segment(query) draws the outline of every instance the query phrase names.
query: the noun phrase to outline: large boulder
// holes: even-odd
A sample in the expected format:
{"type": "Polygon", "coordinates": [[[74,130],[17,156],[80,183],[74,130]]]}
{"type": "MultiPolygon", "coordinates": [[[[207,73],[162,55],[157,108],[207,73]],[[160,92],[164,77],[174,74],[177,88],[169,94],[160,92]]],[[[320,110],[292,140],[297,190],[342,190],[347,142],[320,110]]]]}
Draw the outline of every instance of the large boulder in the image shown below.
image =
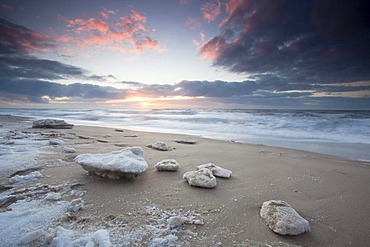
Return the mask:
{"type": "Polygon", "coordinates": [[[32,128],[45,128],[62,129],[72,129],[74,125],[68,123],[63,120],[51,119],[40,119],[42,120],[37,120],[33,122],[32,128]]]}
{"type": "Polygon", "coordinates": [[[159,162],[155,165],[155,168],[159,171],[177,171],[179,168],[179,164],[176,160],[172,159],[167,159],[159,162]]]}
{"type": "Polygon", "coordinates": [[[298,214],[289,204],[283,201],[279,200],[271,200],[263,203],[260,211],[260,215],[266,222],[266,223],[271,230],[279,234],[284,235],[297,235],[301,234],[310,230],[309,222],[298,214]]]}
{"type": "Polygon", "coordinates": [[[111,179],[119,179],[124,177],[128,178],[132,178],[145,171],[148,169],[148,165],[143,157],[144,150],[140,147],[128,147],[130,148],[125,148],[119,151],[114,151],[109,153],[99,154],[81,154],[76,157],[75,160],[76,163],[82,166],[82,168],[88,171],[95,174],[103,177],[107,177],[111,179]]]}
{"type": "Polygon", "coordinates": [[[186,172],[183,176],[183,178],[187,181],[189,185],[198,187],[207,188],[212,188],[216,187],[217,184],[216,177],[213,175],[211,170],[204,168],[196,171],[192,171],[186,172]]]}
{"type": "Polygon", "coordinates": [[[198,170],[205,168],[206,168],[212,171],[213,175],[217,177],[226,178],[230,178],[232,173],[231,171],[221,167],[217,166],[212,163],[207,163],[209,164],[205,164],[198,166],[197,167],[198,170]]]}

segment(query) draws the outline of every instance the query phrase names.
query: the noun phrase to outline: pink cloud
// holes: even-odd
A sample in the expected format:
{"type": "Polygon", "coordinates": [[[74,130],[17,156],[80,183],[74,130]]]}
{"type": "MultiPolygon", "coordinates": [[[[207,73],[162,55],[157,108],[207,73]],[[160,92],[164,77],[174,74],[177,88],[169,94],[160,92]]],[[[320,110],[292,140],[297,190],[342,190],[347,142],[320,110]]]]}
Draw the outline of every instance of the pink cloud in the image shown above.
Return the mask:
{"type": "Polygon", "coordinates": [[[201,7],[201,11],[205,20],[209,22],[214,21],[221,13],[221,4],[220,0],[216,0],[216,1],[204,3],[201,7]]]}
{"type": "Polygon", "coordinates": [[[3,3],[1,3],[0,6],[0,8],[8,9],[9,10],[13,10],[14,8],[10,5],[3,3]]]}
{"type": "Polygon", "coordinates": [[[116,50],[125,53],[135,53],[139,54],[144,52],[145,50],[150,49],[161,51],[165,50],[160,46],[159,42],[150,37],[153,32],[156,30],[147,26],[147,19],[144,14],[132,9],[127,16],[112,16],[117,14],[114,10],[105,10],[99,14],[106,20],[96,19],[97,18],[81,19],[67,20],[67,26],[72,33],[59,37],[58,41],[74,44],[84,47],[91,46],[95,46],[95,48],[102,49],[116,50]]]}
{"type": "Polygon", "coordinates": [[[198,18],[193,18],[189,17],[186,22],[187,26],[191,29],[196,29],[202,24],[202,20],[198,18]]]}
{"type": "Polygon", "coordinates": [[[112,10],[104,9],[104,11],[100,12],[100,16],[106,19],[108,19],[110,15],[116,15],[117,13],[116,11],[112,10]]]}
{"type": "Polygon", "coordinates": [[[220,36],[217,36],[212,39],[201,45],[199,49],[199,52],[204,58],[212,60],[216,59],[226,50],[228,45],[224,37],[220,36]]]}

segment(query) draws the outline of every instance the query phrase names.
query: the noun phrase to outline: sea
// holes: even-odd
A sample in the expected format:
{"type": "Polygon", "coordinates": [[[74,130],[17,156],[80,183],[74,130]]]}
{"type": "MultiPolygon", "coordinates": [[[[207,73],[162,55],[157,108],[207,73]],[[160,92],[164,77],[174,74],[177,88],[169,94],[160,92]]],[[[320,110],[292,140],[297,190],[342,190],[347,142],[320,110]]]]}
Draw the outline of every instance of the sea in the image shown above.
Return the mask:
{"type": "Polygon", "coordinates": [[[193,135],[215,139],[280,147],[326,154],[353,160],[370,162],[370,111],[311,110],[241,109],[103,109],[17,109],[1,108],[0,114],[8,114],[20,116],[31,117],[38,119],[47,118],[63,119],[72,124],[132,129],[132,130],[193,135]]]}

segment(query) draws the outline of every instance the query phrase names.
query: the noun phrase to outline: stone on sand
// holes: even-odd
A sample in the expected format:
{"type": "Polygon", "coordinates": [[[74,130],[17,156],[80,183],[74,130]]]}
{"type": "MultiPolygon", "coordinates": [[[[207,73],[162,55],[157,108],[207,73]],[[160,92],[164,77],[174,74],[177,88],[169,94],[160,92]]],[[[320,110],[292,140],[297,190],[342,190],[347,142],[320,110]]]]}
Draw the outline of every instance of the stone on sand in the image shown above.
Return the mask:
{"type": "Polygon", "coordinates": [[[301,234],[310,230],[309,222],[298,214],[289,204],[283,201],[279,200],[271,200],[263,203],[260,212],[260,216],[265,219],[266,223],[271,230],[279,234],[284,235],[297,235],[301,234]]]}
{"type": "Polygon", "coordinates": [[[151,144],[147,145],[147,147],[157,150],[164,151],[168,151],[169,149],[169,148],[164,142],[158,141],[153,144],[151,144]]]}
{"type": "Polygon", "coordinates": [[[209,164],[205,164],[198,166],[197,167],[198,171],[200,169],[206,168],[212,171],[213,175],[217,177],[226,178],[230,178],[232,174],[232,172],[231,171],[221,167],[215,165],[211,163],[207,163],[209,164]]]}
{"type": "Polygon", "coordinates": [[[167,160],[163,160],[157,163],[155,166],[158,171],[177,171],[179,168],[179,164],[176,160],[172,159],[165,159],[167,160]]]}
{"type": "Polygon", "coordinates": [[[144,172],[148,169],[148,165],[143,157],[144,152],[141,147],[128,147],[130,148],[125,148],[119,151],[114,151],[109,153],[97,154],[90,154],[90,153],[78,155],[75,159],[76,163],[82,166],[82,168],[86,170],[90,173],[94,173],[99,176],[106,177],[112,179],[119,179],[124,177],[129,178],[136,177],[140,173],[144,172]]]}
{"type": "Polygon", "coordinates": [[[74,125],[68,123],[63,120],[51,119],[40,119],[42,120],[37,120],[33,122],[32,128],[45,128],[62,129],[72,129],[74,125]]]}
{"type": "Polygon", "coordinates": [[[212,171],[206,168],[204,168],[196,171],[192,171],[186,172],[183,176],[183,177],[189,184],[189,185],[198,187],[207,188],[212,188],[216,187],[217,183],[216,178],[212,173],[212,171]]]}

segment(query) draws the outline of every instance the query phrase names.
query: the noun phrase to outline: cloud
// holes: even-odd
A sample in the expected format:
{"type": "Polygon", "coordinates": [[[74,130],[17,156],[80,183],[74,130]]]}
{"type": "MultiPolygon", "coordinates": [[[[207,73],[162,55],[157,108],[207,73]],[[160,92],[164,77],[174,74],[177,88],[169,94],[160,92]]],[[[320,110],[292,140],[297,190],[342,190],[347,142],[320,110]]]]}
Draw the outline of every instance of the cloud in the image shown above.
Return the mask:
{"type": "Polygon", "coordinates": [[[189,28],[195,30],[193,29],[197,29],[202,23],[202,20],[198,18],[193,18],[189,17],[186,22],[186,24],[189,28]]]}
{"type": "Polygon", "coordinates": [[[180,5],[182,5],[182,6],[191,4],[193,1],[194,0],[179,0],[180,5]]]}
{"type": "Polygon", "coordinates": [[[67,20],[67,26],[71,33],[65,34],[59,37],[58,41],[62,42],[76,44],[82,47],[101,49],[105,49],[116,50],[125,53],[135,53],[139,54],[144,52],[147,50],[155,50],[161,52],[165,51],[158,41],[151,36],[154,31],[147,24],[147,19],[145,15],[133,9],[131,9],[128,15],[122,16],[118,16],[116,11],[106,9],[99,14],[106,20],[92,18],[67,20]]]}
{"type": "Polygon", "coordinates": [[[209,22],[211,22],[215,20],[221,13],[221,4],[220,0],[215,0],[213,1],[204,3],[201,7],[201,11],[204,19],[209,22]]]}
{"type": "Polygon", "coordinates": [[[45,51],[57,47],[54,41],[51,37],[34,32],[27,28],[13,23],[6,20],[0,17],[0,34],[1,32],[0,41],[0,54],[14,54],[20,52],[25,52],[30,53],[38,51],[45,51]]]}
{"type": "Polygon", "coordinates": [[[366,80],[370,80],[370,50],[368,45],[370,41],[370,34],[368,30],[370,23],[370,17],[367,13],[370,9],[369,1],[339,1],[330,0],[316,1],[250,0],[246,1],[232,0],[227,3],[226,8],[227,17],[219,24],[220,34],[208,40],[200,47],[199,52],[203,57],[213,60],[213,64],[227,69],[233,72],[255,75],[271,74],[286,82],[303,83],[331,83],[366,80]]]}

